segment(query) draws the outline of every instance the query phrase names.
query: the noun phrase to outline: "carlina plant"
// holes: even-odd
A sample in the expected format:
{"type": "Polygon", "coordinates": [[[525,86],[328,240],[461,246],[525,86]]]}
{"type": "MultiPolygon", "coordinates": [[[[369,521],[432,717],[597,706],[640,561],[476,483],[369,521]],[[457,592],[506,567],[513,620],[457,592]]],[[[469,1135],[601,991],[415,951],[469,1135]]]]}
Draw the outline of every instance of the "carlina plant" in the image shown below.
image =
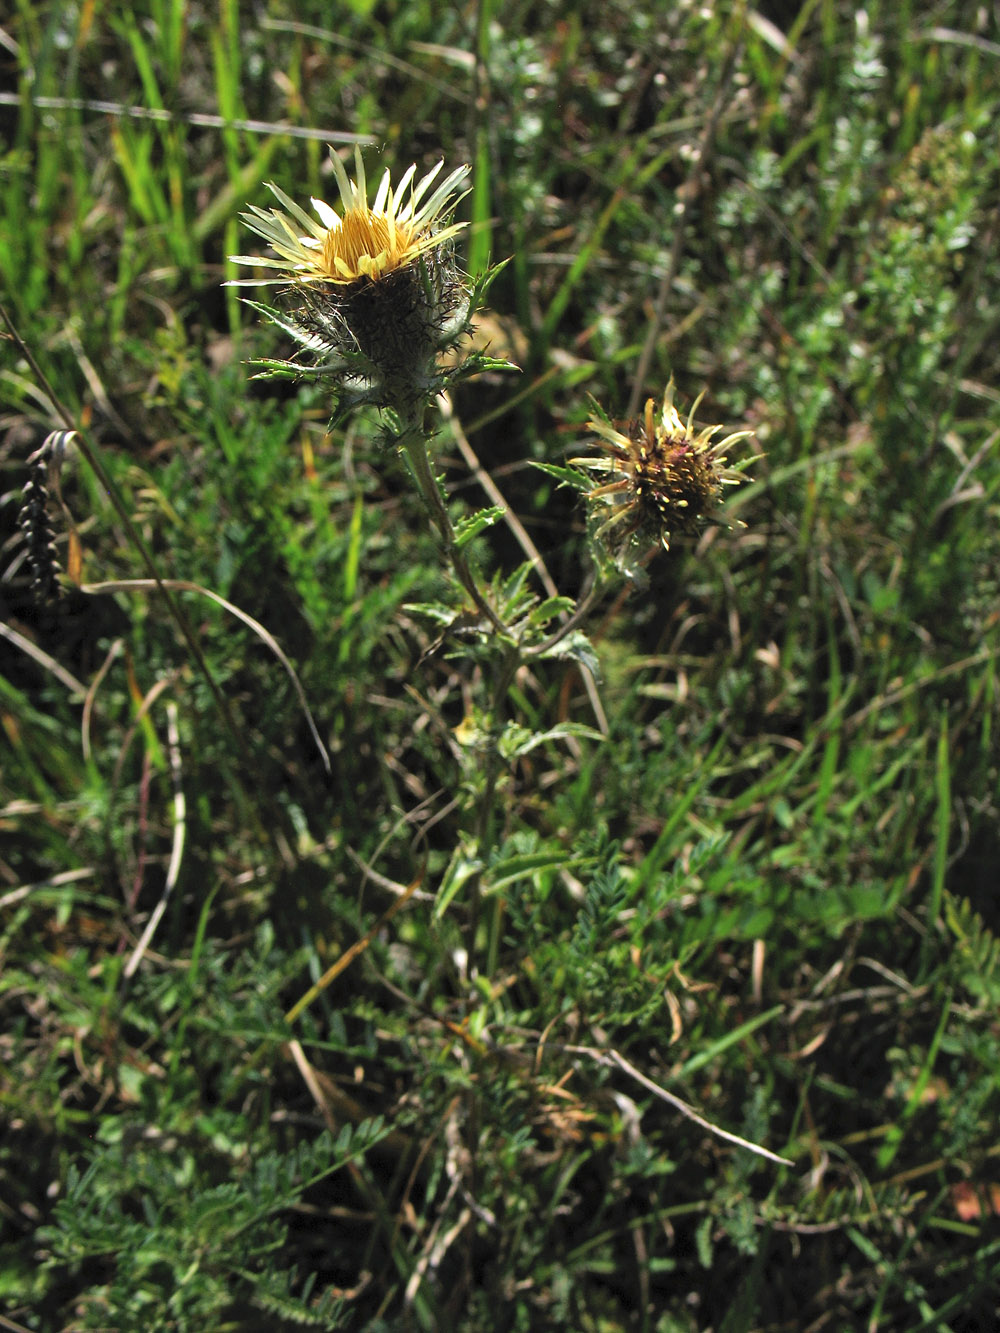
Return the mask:
{"type": "Polygon", "coordinates": [[[580,626],[612,579],[642,579],[642,563],[655,547],[667,548],[673,531],[692,535],[717,514],[724,486],[740,481],[744,463],[729,467],[726,452],[752,432],[738,431],[713,444],[719,426],[695,430],[692,411],[685,422],[674,407],[671,381],[658,418],[652,398],[636,420],[613,424],[597,407],[589,424],[596,452],[571,458],[567,465],[539,464],[560,483],[576,487],[586,498],[597,576],[583,601],[530,589],[531,562],[487,582],[475,573],[466,556],[467,543],[505,514],[498,504],[453,523],[431,460],[429,425],[435,398],[458,378],[510,365],[477,352],[450,357],[465,338],[499,266],[472,280],[459,272],[453,242],[465,224],[449,220],[450,211],[465,194],[469,168],[459,167],[439,181],[441,162],[418,182],[412,165],[395,188],[386,169],[372,204],[368,203],[364,162],[355,149],[356,180],[350,180],[336,152],[331,155],[342,209],[313,198],[316,221],[275,185],[269,186],[282,208],[250,208],[243,220],[271,246],[272,256],[236,255],[234,261],[263,271],[263,276],[238,281],[243,286],[281,286],[278,309],[251,301],[247,303],[301,345],[296,360],[258,360],[260,374],[319,380],[333,393],[335,421],[365,403],[383,409],[388,442],[404,455],[440,538],[455,586],[451,604],[420,605],[455,652],[479,661],[490,684],[487,704],[469,715],[457,734],[466,757],[463,791],[468,796],[466,828],[436,896],[441,913],[461,891],[467,898],[466,946],[470,976],[484,982],[495,970],[502,922],[502,896],[492,893],[493,911],[484,933],[481,911],[491,856],[496,853],[504,768],[541,743],[599,732],[572,722],[534,731],[507,716],[508,693],[520,667],[543,658],[572,659],[592,673],[597,662],[580,626]]]}

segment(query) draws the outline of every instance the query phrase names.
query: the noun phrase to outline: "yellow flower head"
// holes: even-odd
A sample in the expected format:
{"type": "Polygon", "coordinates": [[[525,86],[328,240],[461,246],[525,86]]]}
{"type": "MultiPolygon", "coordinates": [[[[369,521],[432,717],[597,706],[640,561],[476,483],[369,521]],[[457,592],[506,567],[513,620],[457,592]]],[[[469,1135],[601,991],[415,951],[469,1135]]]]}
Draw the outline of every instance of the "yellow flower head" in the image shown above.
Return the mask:
{"type": "Polygon", "coordinates": [[[604,454],[570,459],[570,465],[585,470],[593,484],[584,494],[600,520],[593,536],[606,545],[621,566],[630,565],[640,546],[658,542],[666,550],[674,530],[693,536],[719,505],[723,486],[743,480],[740,470],[727,467],[726,450],[753,432],[734,432],[714,444],[711,438],[723,427],[716,425],[694,432],[693,420],[703,394],[695,401],[686,422],[681,419],[673,402],[673,379],[667,386],[659,420],[655,418],[654,399],[647,400],[643,416],[615,425],[604,419],[592,419],[587,426],[599,437],[604,454]]]}
{"type": "Polygon", "coordinates": [[[439,162],[414,186],[415,165],[411,165],[394,191],[388,168],[384,172],[373,205],[368,206],[366,174],[360,150],[355,148],[356,181],[350,181],[336,152],[330,154],[340,192],[342,209],[340,213],[319,198],[310,200],[321,222],[314,221],[273,182],[267,186],[287,212],[276,209],[264,210],[251,205],[242,216],[249,228],[269,243],[276,257],[232,256],[233,262],[276,271],[279,276],[244,280],[239,285],[262,286],[291,281],[302,284],[331,284],[342,288],[366,278],[374,282],[410,265],[426,252],[437,248],[465,227],[465,222],[437,227],[441,215],[469,191],[459,192],[471,169],[461,165],[432,189],[444,163],[439,162]]]}

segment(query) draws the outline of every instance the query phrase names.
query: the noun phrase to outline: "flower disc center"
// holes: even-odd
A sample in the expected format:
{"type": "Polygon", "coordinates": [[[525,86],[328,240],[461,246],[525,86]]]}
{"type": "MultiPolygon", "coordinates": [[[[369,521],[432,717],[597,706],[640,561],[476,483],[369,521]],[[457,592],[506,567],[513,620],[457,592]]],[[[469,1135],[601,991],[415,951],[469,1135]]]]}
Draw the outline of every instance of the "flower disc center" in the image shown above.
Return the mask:
{"type": "Polygon", "coordinates": [[[413,229],[405,223],[394,220],[392,226],[386,215],[359,208],[345,211],[339,227],[331,228],[327,233],[323,243],[323,264],[332,277],[348,280],[364,276],[376,279],[400,265],[409,252],[413,229]]]}

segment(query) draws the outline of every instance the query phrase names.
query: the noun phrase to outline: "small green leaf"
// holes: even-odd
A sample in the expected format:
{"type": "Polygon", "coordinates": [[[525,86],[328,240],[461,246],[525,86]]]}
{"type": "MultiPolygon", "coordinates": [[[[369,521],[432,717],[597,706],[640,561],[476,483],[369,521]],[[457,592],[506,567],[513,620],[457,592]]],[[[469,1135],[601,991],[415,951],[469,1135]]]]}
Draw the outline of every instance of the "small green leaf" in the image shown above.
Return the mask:
{"type": "Polygon", "coordinates": [[[567,722],[541,732],[536,732],[513,723],[507,725],[498,742],[498,749],[503,756],[509,760],[523,756],[539,746],[550,741],[564,739],[571,737],[584,738],[602,741],[606,738],[601,733],[583,724],[567,722]]]}
{"type": "Polygon", "coordinates": [[[577,490],[584,491],[590,490],[593,484],[584,473],[576,469],[532,460],[528,460],[531,466],[543,472],[557,480],[561,485],[565,485],[577,490]]]}
{"type": "Polygon", "coordinates": [[[425,617],[441,625],[450,625],[455,619],[455,609],[442,603],[405,603],[403,609],[407,612],[425,617]]]}
{"type": "Polygon", "coordinates": [[[564,596],[555,596],[546,599],[531,611],[529,618],[529,622],[532,626],[541,627],[557,616],[571,611],[575,605],[572,598],[564,596]]]}
{"type": "Polygon", "coordinates": [[[574,630],[566,635],[550,648],[541,653],[541,657],[575,661],[595,678],[599,678],[599,659],[590,641],[582,631],[574,630]]]}
{"type": "Polygon", "coordinates": [[[494,524],[502,518],[505,512],[504,508],[500,506],[494,506],[480,510],[454,524],[456,537],[455,544],[457,549],[462,549],[481,532],[494,524]]]}
{"type": "Polygon", "coordinates": [[[572,866],[577,867],[585,863],[586,858],[568,858],[563,847],[556,850],[510,856],[499,860],[491,865],[488,875],[488,884],[484,891],[488,895],[498,893],[519,881],[534,878],[541,872],[563,870],[572,866]]]}
{"type": "Polygon", "coordinates": [[[462,848],[457,848],[443,878],[434,907],[433,914],[435,920],[441,920],[452,900],[466,882],[482,870],[483,864],[480,859],[466,855],[462,848]]]}

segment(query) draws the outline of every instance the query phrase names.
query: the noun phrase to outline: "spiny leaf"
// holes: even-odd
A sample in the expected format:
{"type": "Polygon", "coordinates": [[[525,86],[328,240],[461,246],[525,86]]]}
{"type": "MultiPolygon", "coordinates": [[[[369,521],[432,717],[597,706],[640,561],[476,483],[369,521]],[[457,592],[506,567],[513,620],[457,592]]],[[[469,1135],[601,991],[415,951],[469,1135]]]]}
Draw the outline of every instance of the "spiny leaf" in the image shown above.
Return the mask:
{"type": "Polygon", "coordinates": [[[500,506],[494,506],[480,510],[458,521],[455,525],[455,544],[458,549],[462,549],[480,533],[497,522],[503,517],[505,510],[500,506]]]}

